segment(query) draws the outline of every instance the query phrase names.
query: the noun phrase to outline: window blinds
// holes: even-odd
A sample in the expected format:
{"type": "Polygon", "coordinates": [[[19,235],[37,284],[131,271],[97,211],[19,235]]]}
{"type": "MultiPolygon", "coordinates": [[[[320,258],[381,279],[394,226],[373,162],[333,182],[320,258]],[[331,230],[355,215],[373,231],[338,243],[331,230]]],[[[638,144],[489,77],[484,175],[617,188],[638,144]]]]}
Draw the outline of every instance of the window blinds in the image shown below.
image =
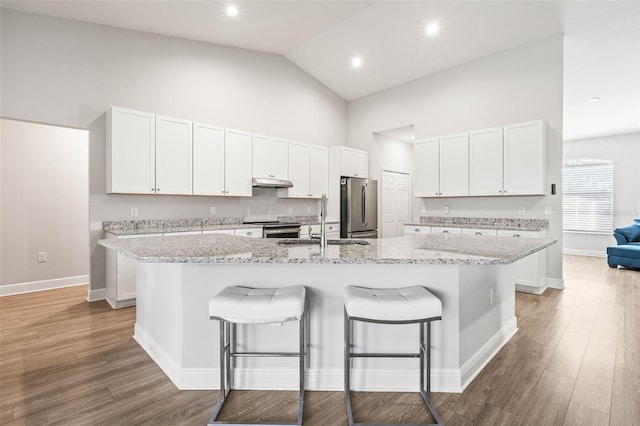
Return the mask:
{"type": "Polygon", "coordinates": [[[563,162],[563,230],[571,232],[600,233],[611,234],[613,227],[613,163],[604,160],[592,159],[577,159],[563,162]]]}

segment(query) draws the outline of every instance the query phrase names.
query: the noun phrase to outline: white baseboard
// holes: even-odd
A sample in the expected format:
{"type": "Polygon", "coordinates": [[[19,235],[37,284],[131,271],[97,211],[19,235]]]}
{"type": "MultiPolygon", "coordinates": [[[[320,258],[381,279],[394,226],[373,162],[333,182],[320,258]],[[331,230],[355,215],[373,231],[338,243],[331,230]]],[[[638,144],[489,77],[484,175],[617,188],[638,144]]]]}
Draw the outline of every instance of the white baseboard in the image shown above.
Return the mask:
{"type": "Polygon", "coordinates": [[[543,287],[541,287],[530,285],[520,284],[516,282],[515,287],[516,291],[534,294],[539,295],[543,294],[544,292],[547,288],[547,286],[543,287]]]}
{"type": "Polygon", "coordinates": [[[462,392],[495,356],[499,351],[513,336],[518,331],[517,324],[517,318],[514,316],[512,320],[507,323],[468,360],[465,362],[460,370],[460,376],[461,380],[458,392],[462,392]]]}
{"type": "Polygon", "coordinates": [[[564,279],[552,278],[547,277],[547,286],[554,289],[563,290],[565,287],[564,283],[564,279]]]}
{"type": "MultiPolygon", "coordinates": [[[[461,369],[431,369],[431,389],[435,392],[461,393],[517,331],[517,320],[515,317],[499,331],[464,364],[461,369]]],[[[165,373],[179,390],[218,390],[220,368],[183,368],[168,354],[141,328],[136,324],[134,338],[147,353],[165,373]]],[[[415,369],[354,369],[352,375],[352,389],[356,391],[365,391],[374,389],[378,391],[409,392],[417,391],[419,384],[419,371],[417,366],[415,369]]],[[[235,368],[233,382],[235,389],[252,390],[257,389],[296,390],[299,386],[298,370],[295,368],[251,369],[235,368]]],[[[307,389],[314,391],[340,391],[344,389],[343,369],[317,369],[311,368],[307,375],[307,389]]]]}
{"type": "Polygon", "coordinates": [[[87,302],[92,302],[106,299],[106,288],[101,289],[94,290],[90,289],[88,291],[87,302]]]}
{"type": "Polygon", "coordinates": [[[607,256],[606,251],[596,250],[585,250],[579,249],[563,248],[563,254],[570,255],[582,256],[595,257],[599,257],[604,258],[607,256]]]}
{"type": "Polygon", "coordinates": [[[0,286],[0,296],[6,296],[41,291],[74,286],[89,284],[89,275],[82,275],[80,276],[68,277],[48,280],[20,283],[0,286]]]}

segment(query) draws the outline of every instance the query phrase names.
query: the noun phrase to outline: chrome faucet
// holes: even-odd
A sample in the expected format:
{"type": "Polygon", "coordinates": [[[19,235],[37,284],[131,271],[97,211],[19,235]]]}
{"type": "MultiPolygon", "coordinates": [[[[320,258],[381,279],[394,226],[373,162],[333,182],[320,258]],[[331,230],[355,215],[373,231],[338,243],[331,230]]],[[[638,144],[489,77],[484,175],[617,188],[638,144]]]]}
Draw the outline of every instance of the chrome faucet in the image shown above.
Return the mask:
{"type": "Polygon", "coordinates": [[[326,219],[326,210],[327,196],[323,192],[321,200],[320,216],[321,220],[320,226],[321,224],[320,234],[314,234],[310,232],[309,233],[310,238],[315,238],[313,239],[319,238],[320,242],[320,247],[327,247],[326,219]]]}

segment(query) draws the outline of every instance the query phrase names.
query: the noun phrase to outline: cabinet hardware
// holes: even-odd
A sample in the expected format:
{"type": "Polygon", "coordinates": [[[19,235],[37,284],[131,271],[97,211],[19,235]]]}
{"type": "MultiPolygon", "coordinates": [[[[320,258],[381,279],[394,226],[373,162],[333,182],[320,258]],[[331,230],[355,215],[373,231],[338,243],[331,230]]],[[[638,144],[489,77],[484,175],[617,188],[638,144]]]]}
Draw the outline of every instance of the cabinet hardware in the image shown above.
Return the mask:
{"type": "Polygon", "coordinates": [[[413,231],[419,233],[420,231],[421,230],[417,228],[413,231]]]}
{"type": "Polygon", "coordinates": [[[482,233],[480,232],[476,232],[475,235],[482,235],[482,233]]]}
{"type": "Polygon", "coordinates": [[[445,230],[441,233],[447,234],[450,232],[447,230],[445,230]]]}

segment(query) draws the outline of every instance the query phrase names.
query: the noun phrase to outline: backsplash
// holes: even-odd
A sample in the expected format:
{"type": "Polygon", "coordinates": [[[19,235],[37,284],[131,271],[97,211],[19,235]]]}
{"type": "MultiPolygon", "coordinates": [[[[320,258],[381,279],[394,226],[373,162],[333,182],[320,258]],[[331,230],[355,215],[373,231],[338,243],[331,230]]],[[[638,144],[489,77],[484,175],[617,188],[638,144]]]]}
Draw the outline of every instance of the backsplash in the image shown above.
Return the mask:
{"type": "Polygon", "coordinates": [[[462,217],[425,216],[420,216],[420,225],[467,228],[505,229],[510,230],[535,230],[548,229],[549,223],[547,219],[529,219],[507,218],[484,218],[462,217]]]}
{"type": "Polygon", "coordinates": [[[217,217],[213,218],[172,219],[150,220],[103,221],[103,230],[107,232],[113,232],[117,233],[125,231],[156,231],[160,232],[178,229],[186,231],[195,231],[212,226],[231,225],[242,224],[242,217],[217,217]]]}

